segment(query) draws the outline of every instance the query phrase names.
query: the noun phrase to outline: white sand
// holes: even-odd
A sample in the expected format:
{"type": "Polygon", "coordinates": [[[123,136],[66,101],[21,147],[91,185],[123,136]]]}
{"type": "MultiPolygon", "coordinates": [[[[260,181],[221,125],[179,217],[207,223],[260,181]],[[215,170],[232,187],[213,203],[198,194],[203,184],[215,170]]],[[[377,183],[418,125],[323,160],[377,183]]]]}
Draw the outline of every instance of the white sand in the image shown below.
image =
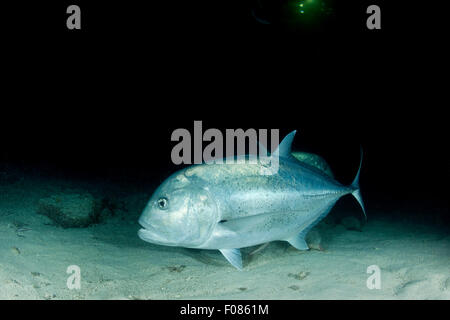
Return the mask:
{"type": "Polygon", "coordinates": [[[418,224],[407,220],[397,221],[374,214],[360,232],[347,230],[340,224],[330,225],[323,223],[318,226],[325,251],[299,252],[283,242],[276,242],[252,256],[247,255],[253,248],[244,249],[244,271],[237,271],[216,251],[203,251],[152,245],[139,239],[136,234],[139,227],[136,221],[152,190],[140,190],[122,189],[114,185],[104,186],[98,184],[34,178],[26,178],[12,184],[0,184],[0,299],[7,299],[450,299],[450,233],[437,227],[418,224]],[[37,200],[57,192],[74,190],[89,191],[96,195],[107,193],[123,200],[129,210],[103,223],[82,229],[65,229],[51,225],[49,218],[35,213],[37,200]],[[66,284],[68,276],[66,270],[69,265],[78,265],[81,269],[81,290],[69,290],[66,284]],[[381,271],[381,289],[368,290],[366,268],[371,265],[378,265],[381,271]],[[301,281],[293,276],[300,273],[304,277],[301,281]]]}

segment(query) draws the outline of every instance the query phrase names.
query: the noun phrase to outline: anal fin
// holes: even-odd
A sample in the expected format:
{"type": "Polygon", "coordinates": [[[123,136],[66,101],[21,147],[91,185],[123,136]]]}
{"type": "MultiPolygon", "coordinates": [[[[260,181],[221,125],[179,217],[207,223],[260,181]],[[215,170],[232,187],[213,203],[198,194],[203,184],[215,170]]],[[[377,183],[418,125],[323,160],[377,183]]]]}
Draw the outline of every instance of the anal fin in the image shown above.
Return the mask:
{"type": "Polygon", "coordinates": [[[298,234],[291,238],[285,240],[288,242],[294,247],[299,250],[309,250],[309,248],[305,240],[305,234],[302,232],[298,234]]]}
{"type": "Polygon", "coordinates": [[[242,262],[242,258],[241,254],[240,249],[219,249],[220,251],[227,260],[236,268],[240,270],[242,270],[243,266],[242,262]]]}

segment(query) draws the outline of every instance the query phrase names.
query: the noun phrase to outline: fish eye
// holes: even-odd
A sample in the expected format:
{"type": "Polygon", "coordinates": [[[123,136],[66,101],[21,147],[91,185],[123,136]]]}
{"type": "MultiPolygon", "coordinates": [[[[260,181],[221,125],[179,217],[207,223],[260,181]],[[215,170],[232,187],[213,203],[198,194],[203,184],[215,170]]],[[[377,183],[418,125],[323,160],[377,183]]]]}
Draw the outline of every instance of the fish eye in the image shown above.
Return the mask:
{"type": "Polygon", "coordinates": [[[162,197],[157,200],[158,207],[163,210],[167,209],[168,205],[168,199],[164,197],[162,197]]]}

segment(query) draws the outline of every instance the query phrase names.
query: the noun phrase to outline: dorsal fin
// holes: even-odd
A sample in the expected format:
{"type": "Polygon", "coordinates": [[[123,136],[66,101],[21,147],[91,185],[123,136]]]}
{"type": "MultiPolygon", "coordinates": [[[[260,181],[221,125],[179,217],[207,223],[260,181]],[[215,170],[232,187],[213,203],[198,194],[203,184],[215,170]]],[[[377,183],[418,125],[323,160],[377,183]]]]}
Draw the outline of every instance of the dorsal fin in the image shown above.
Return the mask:
{"type": "Polygon", "coordinates": [[[312,153],[294,151],[290,154],[299,161],[303,163],[305,163],[321,171],[326,174],[332,178],[334,178],[334,176],[328,163],[320,156],[312,153]]]}
{"type": "Polygon", "coordinates": [[[296,130],[293,131],[287,135],[285,137],[281,142],[275,152],[273,152],[272,156],[278,157],[282,157],[287,158],[291,156],[291,146],[296,133],[296,130]]]}

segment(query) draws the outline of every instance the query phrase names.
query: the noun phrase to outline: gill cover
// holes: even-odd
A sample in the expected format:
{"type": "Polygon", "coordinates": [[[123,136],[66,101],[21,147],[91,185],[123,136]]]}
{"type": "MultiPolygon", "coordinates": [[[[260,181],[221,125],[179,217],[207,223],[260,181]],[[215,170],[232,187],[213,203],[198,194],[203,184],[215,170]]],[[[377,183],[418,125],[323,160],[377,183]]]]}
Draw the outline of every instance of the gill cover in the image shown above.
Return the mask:
{"type": "Polygon", "coordinates": [[[199,187],[191,187],[190,192],[188,215],[186,218],[186,229],[190,234],[190,239],[186,239],[193,245],[200,245],[208,240],[212,232],[218,218],[218,211],[216,203],[207,189],[199,187]]]}

